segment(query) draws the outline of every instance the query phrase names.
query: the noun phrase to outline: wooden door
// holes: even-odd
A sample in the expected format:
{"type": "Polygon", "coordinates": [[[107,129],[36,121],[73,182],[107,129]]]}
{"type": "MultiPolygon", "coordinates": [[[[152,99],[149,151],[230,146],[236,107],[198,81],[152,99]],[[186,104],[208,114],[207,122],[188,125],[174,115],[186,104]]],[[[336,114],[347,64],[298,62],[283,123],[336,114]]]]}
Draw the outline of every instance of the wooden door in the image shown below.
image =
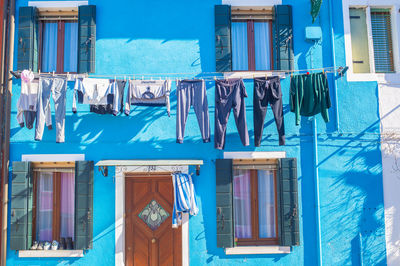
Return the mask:
{"type": "Polygon", "coordinates": [[[151,266],[156,265],[172,265],[174,266],[182,264],[182,241],[181,226],[177,229],[172,229],[173,193],[173,189],[172,180],[170,175],[134,176],[127,175],[125,183],[125,210],[126,214],[125,225],[125,261],[127,266],[136,265],[147,265],[151,266]]]}

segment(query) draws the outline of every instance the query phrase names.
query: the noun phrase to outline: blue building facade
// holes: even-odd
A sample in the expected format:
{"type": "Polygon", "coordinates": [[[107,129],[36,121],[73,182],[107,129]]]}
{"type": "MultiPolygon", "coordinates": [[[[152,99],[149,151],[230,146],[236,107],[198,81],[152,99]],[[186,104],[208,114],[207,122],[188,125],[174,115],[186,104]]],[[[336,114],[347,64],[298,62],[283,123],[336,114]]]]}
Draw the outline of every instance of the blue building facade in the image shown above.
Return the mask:
{"type": "MultiPolygon", "coordinates": [[[[21,89],[21,80],[14,80],[11,128],[10,161],[17,162],[34,155],[74,156],[97,163],[103,160],[203,160],[200,175],[192,175],[200,213],[190,217],[188,223],[188,247],[186,255],[191,265],[233,265],[241,263],[248,265],[357,265],[387,265],[381,144],[378,82],[374,81],[351,81],[345,76],[341,77],[336,73],[327,73],[332,104],[329,110],[330,121],[326,123],[319,114],[314,117],[302,117],[300,125],[296,127],[294,114],[290,112],[289,99],[290,73],[281,79],[286,137],[286,145],[280,147],[272,110],[268,109],[261,146],[254,147],[253,106],[253,78],[244,79],[247,95],[246,102],[246,117],[250,141],[250,146],[242,146],[232,114],[228,122],[225,150],[214,149],[215,77],[222,77],[216,72],[215,5],[247,6],[246,1],[154,1],[121,1],[89,0],[87,4],[96,6],[95,72],[88,75],[97,78],[128,78],[135,74],[135,79],[171,79],[171,116],[166,115],[165,107],[140,106],[132,108],[130,116],[91,114],[87,105],[78,105],[78,113],[72,112],[74,82],[68,82],[65,125],[65,143],[56,143],[55,130],[45,130],[43,140],[39,142],[34,140],[34,131],[18,126],[16,105],[21,89]],[[225,249],[217,246],[217,206],[216,167],[217,159],[228,158],[246,159],[251,158],[271,158],[277,155],[297,159],[299,245],[292,245],[287,253],[268,250],[252,254],[251,249],[243,254],[227,254],[225,249]],[[176,143],[176,113],[177,103],[175,78],[205,78],[210,115],[211,143],[203,143],[193,108],[188,115],[183,145],[176,143]]],[[[292,6],[294,62],[294,70],[318,69],[347,66],[343,2],[323,1],[321,11],[313,24],[310,12],[310,0],[283,0],[279,1],[254,1],[254,6],[288,5],[292,6]],[[321,27],[321,38],[315,41],[305,39],[308,26],[321,27]]],[[[119,249],[123,244],[119,243],[120,224],[118,220],[119,171],[124,164],[108,167],[108,176],[104,176],[101,170],[94,166],[93,189],[93,232],[91,249],[85,250],[82,257],[24,257],[8,245],[7,265],[50,265],[59,264],[96,265],[118,265],[125,256],[119,249]]],[[[9,213],[11,216],[13,169],[10,165],[9,213]]],[[[19,17],[18,8],[30,5],[35,1],[17,0],[16,22],[19,17]]],[[[61,5],[72,1],[40,1],[61,5]]],[[[195,173],[195,164],[189,166],[188,171],[195,173]]],[[[9,229],[8,244],[13,236],[9,229]]],[[[18,48],[15,55],[17,66],[18,48]]],[[[19,45],[16,37],[15,48],[19,45]]]]}

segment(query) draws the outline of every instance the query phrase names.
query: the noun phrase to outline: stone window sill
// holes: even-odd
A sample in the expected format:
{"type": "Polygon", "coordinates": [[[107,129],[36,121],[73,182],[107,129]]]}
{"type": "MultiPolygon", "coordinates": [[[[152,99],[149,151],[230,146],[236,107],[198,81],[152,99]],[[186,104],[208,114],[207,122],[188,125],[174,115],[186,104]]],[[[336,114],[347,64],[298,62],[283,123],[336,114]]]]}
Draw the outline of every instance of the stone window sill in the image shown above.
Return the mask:
{"type": "Polygon", "coordinates": [[[20,250],[18,254],[19,254],[19,257],[27,257],[25,258],[34,257],[83,257],[84,255],[83,250],[20,250]]]}
{"type": "Polygon", "coordinates": [[[245,247],[241,247],[227,248],[225,250],[225,254],[228,255],[238,255],[259,254],[288,254],[291,252],[291,248],[286,246],[249,246],[245,247]]]}

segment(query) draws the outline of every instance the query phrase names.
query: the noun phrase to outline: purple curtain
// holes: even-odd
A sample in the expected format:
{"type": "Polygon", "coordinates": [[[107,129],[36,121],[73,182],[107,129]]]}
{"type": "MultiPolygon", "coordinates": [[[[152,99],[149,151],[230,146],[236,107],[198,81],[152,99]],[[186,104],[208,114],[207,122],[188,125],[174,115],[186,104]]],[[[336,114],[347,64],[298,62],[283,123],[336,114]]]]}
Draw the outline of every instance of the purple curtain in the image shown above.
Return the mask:
{"type": "Polygon", "coordinates": [[[251,221],[251,199],[250,176],[250,170],[241,170],[235,169],[234,172],[233,185],[234,211],[235,233],[235,238],[252,238],[251,221]]]}
{"type": "Polygon", "coordinates": [[[37,239],[39,241],[52,241],[52,229],[53,195],[53,173],[49,172],[40,172],[38,176],[38,190],[37,201],[38,199],[37,206],[37,221],[36,225],[37,239]]]}
{"type": "Polygon", "coordinates": [[[75,190],[75,186],[74,173],[61,173],[61,227],[60,229],[61,233],[61,237],[74,237],[74,208],[75,190]]]}

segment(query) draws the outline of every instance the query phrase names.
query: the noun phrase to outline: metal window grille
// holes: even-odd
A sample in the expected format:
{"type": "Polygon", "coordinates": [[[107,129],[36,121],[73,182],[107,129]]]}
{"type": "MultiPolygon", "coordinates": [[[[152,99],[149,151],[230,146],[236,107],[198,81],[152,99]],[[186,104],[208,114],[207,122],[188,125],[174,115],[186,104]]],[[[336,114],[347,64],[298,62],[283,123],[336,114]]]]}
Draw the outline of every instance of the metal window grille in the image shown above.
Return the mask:
{"type": "Polygon", "coordinates": [[[375,67],[375,72],[380,73],[385,73],[394,72],[393,47],[392,38],[391,15],[390,10],[380,9],[371,9],[371,22],[373,42],[374,47],[375,67]]]}

